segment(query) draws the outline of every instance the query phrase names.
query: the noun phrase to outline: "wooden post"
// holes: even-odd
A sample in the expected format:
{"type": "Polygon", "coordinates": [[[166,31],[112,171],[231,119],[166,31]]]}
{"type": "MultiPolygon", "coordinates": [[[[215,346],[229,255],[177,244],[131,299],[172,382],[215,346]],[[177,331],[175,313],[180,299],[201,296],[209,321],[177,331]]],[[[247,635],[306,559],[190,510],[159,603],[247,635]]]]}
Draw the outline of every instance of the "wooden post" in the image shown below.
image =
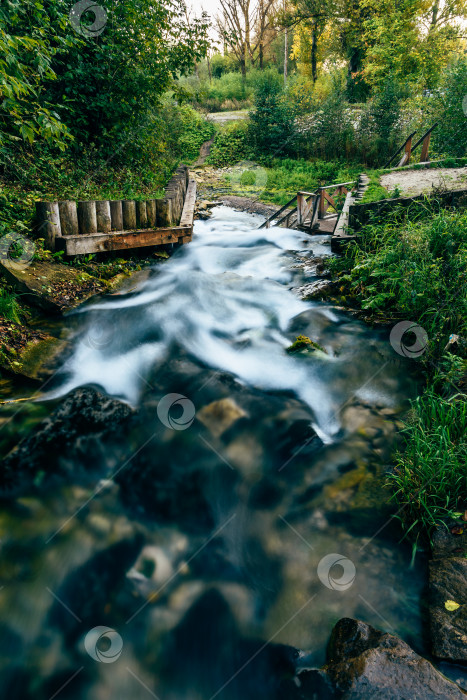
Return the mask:
{"type": "Polygon", "coordinates": [[[147,200],[146,203],[147,220],[147,224],[149,228],[155,228],[157,224],[157,211],[156,200],[147,200]]]}
{"type": "Polygon", "coordinates": [[[410,136],[407,140],[405,144],[405,151],[403,156],[400,162],[398,167],[401,167],[408,164],[410,160],[412,147],[412,136],[410,136]]]}
{"type": "Polygon", "coordinates": [[[97,201],[96,204],[97,226],[98,232],[107,233],[111,232],[111,214],[110,205],[109,201],[102,200],[104,201],[97,201]]]}
{"type": "Polygon", "coordinates": [[[146,201],[136,201],[137,225],[137,229],[144,229],[148,228],[147,211],[146,201]]]}
{"type": "Polygon", "coordinates": [[[431,130],[426,136],[423,142],[420,160],[420,162],[426,162],[428,159],[428,152],[430,143],[431,135],[431,130]]]}
{"type": "Polygon", "coordinates": [[[325,215],[325,201],[326,203],[325,194],[325,189],[323,188],[319,188],[319,198],[318,213],[318,217],[319,219],[323,219],[325,215]]]}
{"type": "Polygon", "coordinates": [[[55,237],[61,235],[61,231],[59,209],[58,202],[36,202],[37,232],[44,238],[46,246],[49,250],[54,251],[55,249],[55,237]]]}
{"type": "Polygon", "coordinates": [[[65,236],[70,235],[79,235],[79,229],[77,207],[76,201],[70,200],[66,200],[58,202],[60,217],[61,231],[61,235],[65,236]]]}
{"type": "MultiPolygon", "coordinates": [[[[298,193],[297,196],[297,225],[302,225],[303,223],[303,216],[304,202],[304,196],[302,193],[298,193]]],[[[288,228],[288,217],[286,220],[286,225],[288,228]]]]}
{"type": "Polygon", "coordinates": [[[79,201],[77,206],[79,229],[80,234],[91,234],[97,232],[97,226],[96,203],[95,201],[79,201]]]}
{"type": "Polygon", "coordinates": [[[111,231],[123,231],[123,222],[122,201],[119,200],[115,201],[110,201],[111,225],[111,231]]]}
{"type": "Polygon", "coordinates": [[[157,200],[157,218],[158,226],[163,227],[171,227],[173,223],[172,208],[172,200],[168,198],[157,200]]]}
{"type": "Polygon", "coordinates": [[[136,221],[136,205],[135,201],[131,200],[126,200],[122,202],[123,218],[123,226],[124,230],[128,231],[137,229],[136,221]]]}

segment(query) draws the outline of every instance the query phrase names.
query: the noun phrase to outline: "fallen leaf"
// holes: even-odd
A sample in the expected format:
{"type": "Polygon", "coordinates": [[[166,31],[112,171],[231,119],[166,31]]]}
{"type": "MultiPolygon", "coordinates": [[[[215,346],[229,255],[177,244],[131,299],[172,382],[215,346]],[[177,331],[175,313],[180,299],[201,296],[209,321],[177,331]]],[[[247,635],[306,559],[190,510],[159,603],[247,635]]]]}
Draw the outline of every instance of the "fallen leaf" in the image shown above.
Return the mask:
{"type": "Polygon", "coordinates": [[[460,606],[459,604],[454,601],[450,600],[447,600],[445,603],[445,609],[451,612],[457,610],[460,606]]]}
{"type": "Polygon", "coordinates": [[[459,535],[463,534],[464,530],[463,526],[459,525],[455,525],[455,526],[451,528],[451,533],[454,535],[459,535]]]}

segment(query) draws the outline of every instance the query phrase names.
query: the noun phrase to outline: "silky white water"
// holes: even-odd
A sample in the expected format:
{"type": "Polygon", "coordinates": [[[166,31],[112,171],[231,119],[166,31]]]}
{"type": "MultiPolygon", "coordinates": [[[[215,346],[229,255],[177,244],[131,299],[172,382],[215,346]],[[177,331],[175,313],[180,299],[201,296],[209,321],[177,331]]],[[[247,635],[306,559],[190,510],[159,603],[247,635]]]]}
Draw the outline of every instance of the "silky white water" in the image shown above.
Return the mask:
{"type": "Polygon", "coordinates": [[[356,356],[369,353],[369,338],[361,334],[358,324],[351,325],[331,307],[318,303],[301,301],[289,288],[297,285],[297,276],[306,281],[296,263],[314,256],[331,254],[325,237],[309,237],[300,232],[279,228],[257,230],[263,217],[242,213],[222,206],[215,208],[211,220],[197,222],[193,242],[181,248],[133,293],[107,298],[81,310],[84,322],[73,353],[63,369],[61,387],[50,396],[60,396],[79,386],[90,384],[101,386],[107,393],[136,404],[150,372],[163,365],[175,347],[179,347],[209,367],[232,373],[239,381],[264,390],[292,392],[311,408],[315,416],[314,427],[326,443],[339,431],[339,409],[351,395],[377,399],[390,405],[394,399],[387,390],[388,375],[380,357],[373,355],[372,361],[349,367],[349,362],[355,363],[356,356]],[[307,316],[308,334],[326,350],[327,354],[318,353],[313,361],[303,362],[285,351],[294,339],[290,332],[291,322],[305,312],[307,316]],[[339,328],[343,341],[336,351],[335,335],[339,328]]]}

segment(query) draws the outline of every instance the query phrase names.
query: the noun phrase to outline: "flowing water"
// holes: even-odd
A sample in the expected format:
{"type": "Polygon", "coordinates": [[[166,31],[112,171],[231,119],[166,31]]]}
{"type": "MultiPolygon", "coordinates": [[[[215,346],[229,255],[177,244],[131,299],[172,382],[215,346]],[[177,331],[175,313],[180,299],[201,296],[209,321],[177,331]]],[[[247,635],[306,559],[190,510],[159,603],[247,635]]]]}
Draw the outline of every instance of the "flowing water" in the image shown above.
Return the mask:
{"type": "Polygon", "coordinates": [[[210,220],[196,222],[194,239],[138,283],[83,308],[67,321],[73,329],[72,351],[36,410],[56,413],[65,397],[80,387],[94,387],[126,405],[118,430],[106,435],[104,422],[114,420],[119,404],[112,404],[103,419],[98,401],[55,422],[28,483],[12,505],[5,504],[0,519],[3,546],[0,647],[8,666],[1,675],[10,697],[65,698],[272,698],[269,680],[281,663],[258,666],[262,641],[289,644],[311,652],[308,663],[321,665],[332,626],[342,616],[356,617],[400,636],[423,651],[419,604],[424,577],[423,565],[410,566],[410,551],[396,540],[400,532],[390,522],[382,468],[394,444],[397,416],[413,393],[413,381],[388,342],[388,333],[372,331],[333,305],[300,300],[297,289],[317,278],[315,257],[330,255],[329,240],[283,229],[256,230],[262,218],[217,206],[210,220]],[[306,335],[321,347],[296,353],[286,352],[298,335],[306,335]],[[114,629],[116,633],[91,632],[99,625],[114,629]]]}

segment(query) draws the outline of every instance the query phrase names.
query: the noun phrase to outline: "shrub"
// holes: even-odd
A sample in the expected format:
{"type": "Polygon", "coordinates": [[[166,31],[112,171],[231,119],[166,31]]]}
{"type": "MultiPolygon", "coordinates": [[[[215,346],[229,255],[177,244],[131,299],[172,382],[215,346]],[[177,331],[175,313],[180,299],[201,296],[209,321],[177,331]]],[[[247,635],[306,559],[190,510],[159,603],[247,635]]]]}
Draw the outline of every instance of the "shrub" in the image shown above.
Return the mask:
{"type": "Polygon", "coordinates": [[[397,148],[403,140],[400,127],[402,100],[406,96],[400,86],[390,75],[384,83],[376,88],[371,99],[365,107],[359,122],[358,131],[359,146],[362,153],[366,153],[365,162],[370,164],[382,166],[397,148]]]}
{"type": "Polygon", "coordinates": [[[222,167],[235,164],[251,157],[251,149],[248,142],[248,124],[244,121],[230,122],[220,129],[216,136],[214,144],[207,162],[217,167],[222,167]]]}
{"type": "Polygon", "coordinates": [[[249,136],[257,158],[279,154],[285,156],[295,152],[295,144],[297,136],[294,108],[286,100],[278,79],[269,74],[258,86],[255,96],[254,110],[250,113],[249,136]]]}
{"type": "Polygon", "coordinates": [[[438,125],[433,134],[434,148],[441,154],[462,157],[467,155],[467,105],[465,101],[467,94],[467,59],[461,58],[445,72],[440,88],[435,97],[435,120],[438,120],[438,125]]]}
{"type": "Polygon", "coordinates": [[[178,108],[179,124],[179,132],[177,140],[178,150],[182,159],[189,163],[198,157],[200,149],[203,143],[211,138],[214,134],[214,125],[210,122],[203,118],[201,114],[188,105],[178,108]]]}
{"type": "Polygon", "coordinates": [[[334,91],[318,105],[303,130],[304,147],[312,156],[330,160],[338,158],[355,156],[356,152],[353,126],[351,113],[340,91],[334,91]]]}

